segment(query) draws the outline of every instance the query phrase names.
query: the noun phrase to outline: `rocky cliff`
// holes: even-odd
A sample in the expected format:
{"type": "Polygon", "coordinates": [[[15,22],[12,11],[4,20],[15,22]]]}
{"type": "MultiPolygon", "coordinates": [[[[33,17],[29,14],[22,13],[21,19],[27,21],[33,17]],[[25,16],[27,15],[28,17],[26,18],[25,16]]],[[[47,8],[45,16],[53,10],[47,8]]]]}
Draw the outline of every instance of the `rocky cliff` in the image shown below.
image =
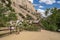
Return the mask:
{"type": "Polygon", "coordinates": [[[30,18],[36,20],[38,18],[34,15],[33,14],[33,13],[37,13],[36,12],[33,5],[30,1],[26,0],[1,0],[0,4],[1,3],[4,5],[2,6],[7,6],[11,8],[11,9],[15,9],[13,10],[18,14],[16,14],[18,19],[24,20],[24,18],[27,19],[28,18],[29,19],[30,18]],[[27,16],[28,14],[29,16],[30,17],[27,16]]]}

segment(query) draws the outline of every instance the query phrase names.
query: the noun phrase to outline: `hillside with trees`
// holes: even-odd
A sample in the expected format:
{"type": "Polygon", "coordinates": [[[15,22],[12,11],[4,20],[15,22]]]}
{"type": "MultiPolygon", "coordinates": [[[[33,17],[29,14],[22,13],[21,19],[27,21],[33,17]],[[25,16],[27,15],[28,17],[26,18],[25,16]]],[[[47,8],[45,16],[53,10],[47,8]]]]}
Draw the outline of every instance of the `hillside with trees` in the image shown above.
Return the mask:
{"type": "Polygon", "coordinates": [[[7,27],[8,26],[10,21],[14,21],[18,19],[17,18],[16,13],[15,13],[13,8],[11,6],[11,1],[10,0],[6,0],[8,3],[9,4],[5,3],[5,0],[0,0],[1,4],[0,2],[0,27],[7,27]]]}
{"type": "Polygon", "coordinates": [[[55,31],[59,29],[60,29],[60,9],[54,8],[50,9],[47,9],[45,12],[45,14],[47,17],[43,19],[42,19],[41,23],[42,23],[44,28],[48,30],[55,31]],[[51,15],[47,16],[49,14],[49,12],[52,13],[51,15]]]}

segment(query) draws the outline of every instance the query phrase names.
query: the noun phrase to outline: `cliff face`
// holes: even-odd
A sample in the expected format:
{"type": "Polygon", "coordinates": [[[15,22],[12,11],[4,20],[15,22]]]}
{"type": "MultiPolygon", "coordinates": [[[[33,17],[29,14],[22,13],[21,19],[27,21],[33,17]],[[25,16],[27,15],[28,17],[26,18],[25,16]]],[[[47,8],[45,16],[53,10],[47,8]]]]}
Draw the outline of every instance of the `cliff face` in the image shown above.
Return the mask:
{"type": "Polygon", "coordinates": [[[23,18],[22,18],[19,15],[19,13],[22,14],[26,19],[27,15],[31,16],[35,20],[37,19],[37,17],[31,13],[35,13],[35,10],[31,2],[29,2],[28,0],[11,0],[12,4],[11,6],[14,8],[16,13],[18,13],[17,16],[19,16],[18,19],[20,19],[21,18],[22,20],[23,18]],[[20,18],[19,18],[20,17],[20,18]]]}
{"type": "Polygon", "coordinates": [[[32,14],[37,12],[35,11],[34,7],[30,1],[26,0],[1,0],[1,1],[5,7],[6,4],[9,4],[6,6],[10,6],[11,4],[11,6],[15,11],[17,13],[17,17],[18,19],[22,19],[22,21],[25,17],[26,20],[28,18],[36,20],[38,18],[34,15],[32,14]],[[11,2],[10,3],[10,1],[11,1],[11,2]],[[28,15],[28,16],[27,17],[27,15],[28,15]]]}

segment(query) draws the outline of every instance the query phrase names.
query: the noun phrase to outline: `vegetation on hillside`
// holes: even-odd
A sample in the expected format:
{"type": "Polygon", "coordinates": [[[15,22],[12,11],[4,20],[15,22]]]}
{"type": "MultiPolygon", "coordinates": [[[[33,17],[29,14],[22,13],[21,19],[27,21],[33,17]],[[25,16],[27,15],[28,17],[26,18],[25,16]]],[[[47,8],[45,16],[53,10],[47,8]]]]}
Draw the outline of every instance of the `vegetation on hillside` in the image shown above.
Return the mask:
{"type": "Polygon", "coordinates": [[[44,28],[48,30],[55,31],[58,29],[60,29],[60,9],[54,8],[50,9],[47,9],[45,13],[46,17],[48,15],[49,11],[52,13],[51,15],[41,20],[42,25],[43,23],[44,28]]]}
{"type": "Polygon", "coordinates": [[[4,3],[6,2],[4,1],[6,0],[0,0],[1,1],[0,6],[0,27],[6,27],[8,23],[9,22],[13,20],[17,20],[17,19],[16,15],[11,6],[11,4],[9,0],[7,0],[8,2],[8,4],[4,3]],[[7,4],[8,5],[10,6],[6,6],[7,4]],[[4,5],[4,4],[6,4],[6,5],[5,6],[4,5]]]}
{"type": "MultiPolygon", "coordinates": [[[[13,8],[11,6],[11,1],[10,0],[6,0],[7,1],[4,0],[0,0],[1,1],[0,6],[0,27],[9,27],[10,25],[9,21],[10,22],[11,21],[15,21],[16,22],[17,21],[17,17],[15,12],[13,8]],[[6,1],[9,3],[7,5],[6,1]]],[[[28,22],[24,22],[28,19],[30,20],[33,19],[31,16],[27,15],[27,19],[24,21],[23,22],[23,23],[18,25],[17,23],[16,29],[18,26],[20,29],[32,31],[36,31],[40,28],[38,27],[33,24],[29,24],[28,22]]],[[[24,16],[19,13],[19,14],[22,18],[26,18],[24,16]]],[[[21,23],[20,21],[19,23],[21,23]]]]}
{"type": "Polygon", "coordinates": [[[20,29],[20,30],[24,30],[33,31],[37,31],[41,28],[40,27],[39,25],[31,24],[33,23],[30,24],[29,22],[23,21],[25,22],[21,22],[23,23],[19,25],[20,29]]]}

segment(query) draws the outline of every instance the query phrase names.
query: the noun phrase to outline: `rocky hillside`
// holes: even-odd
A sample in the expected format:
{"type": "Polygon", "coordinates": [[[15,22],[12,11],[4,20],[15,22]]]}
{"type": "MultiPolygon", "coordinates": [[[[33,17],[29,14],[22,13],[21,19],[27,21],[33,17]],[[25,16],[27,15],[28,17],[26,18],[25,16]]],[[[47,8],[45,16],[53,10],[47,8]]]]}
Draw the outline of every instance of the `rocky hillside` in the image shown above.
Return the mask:
{"type": "Polygon", "coordinates": [[[0,3],[2,3],[3,4],[3,6],[8,6],[10,9],[14,9],[14,10],[17,14],[16,13],[18,19],[22,19],[23,20],[25,18],[25,19],[29,19],[30,20],[30,19],[33,19],[36,20],[37,18],[35,15],[32,14],[37,12],[35,11],[34,7],[31,2],[27,0],[1,0],[1,2],[0,3]],[[29,15],[27,16],[27,15],[29,15]],[[29,17],[28,17],[29,16],[29,17]]]}
{"type": "Polygon", "coordinates": [[[5,20],[0,23],[4,25],[6,24],[6,22],[9,22],[11,25],[12,23],[10,23],[11,21],[15,21],[15,22],[19,20],[22,20],[23,22],[25,20],[29,22],[32,23],[32,22],[39,22],[39,17],[40,17],[39,14],[37,15],[37,13],[36,13],[35,9],[32,3],[29,1],[28,0],[0,0],[0,3],[4,7],[5,10],[2,11],[4,12],[4,15],[7,15],[3,17],[7,17],[4,19],[4,18],[1,17],[2,18],[1,20],[5,20]],[[6,21],[5,21],[6,18],[6,21]],[[4,22],[5,21],[5,23],[4,22]],[[8,20],[7,20],[8,19],[8,20]],[[38,20],[37,19],[38,19],[38,20]],[[35,21],[34,21],[35,20],[35,21]]]}
{"type": "Polygon", "coordinates": [[[36,20],[37,19],[36,16],[35,16],[31,13],[35,13],[36,12],[32,4],[33,3],[31,3],[27,0],[12,0],[12,5],[11,5],[15,10],[16,13],[20,13],[21,14],[26,18],[27,18],[27,15],[31,16],[32,18],[36,20]]]}

